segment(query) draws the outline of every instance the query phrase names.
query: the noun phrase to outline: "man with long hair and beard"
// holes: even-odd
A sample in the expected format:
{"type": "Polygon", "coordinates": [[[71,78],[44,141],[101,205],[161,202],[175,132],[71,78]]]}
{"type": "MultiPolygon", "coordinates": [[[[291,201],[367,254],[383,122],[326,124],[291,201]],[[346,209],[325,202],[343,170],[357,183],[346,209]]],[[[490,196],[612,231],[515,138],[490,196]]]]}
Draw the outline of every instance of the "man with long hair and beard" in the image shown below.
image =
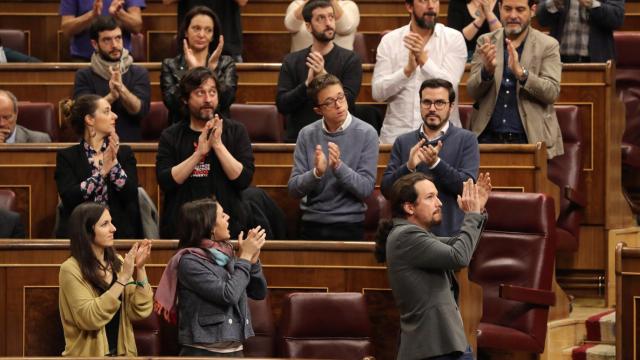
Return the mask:
{"type": "Polygon", "coordinates": [[[295,143],[299,130],[322,117],[314,111],[316,99],[312,99],[307,96],[307,88],[309,84],[315,77],[328,73],[337,77],[342,84],[349,108],[355,110],[355,101],[359,93],[362,80],[362,64],[358,56],[352,51],[342,48],[334,43],[335,31],[335,13],[332,3],[327,0],[311,0],[305,4],[302,13],[307,29],[313,35],[313,42],[311,46],[288,55],[283,60],[279,77],[276,102],[279,111],[286,116],[287,123],[285,141],[295,143]]]}
{"type": "MultiPolygon", "coordinates": [[[[411,23],[394,30],[383,37],[377,49],[377,54],[372,83],[372,95],[375,100],[388,103],[387,109],[380,136],[381,143],[392,143],[400,135],[417,128],[422,121],[420,114],[420,106],[418,98],[418,89],[424,80],[436,78],[444,79],[453,84],[454,91],[456,92],[465,67],[467,52],[464,36],[459,31],[437,23],[439,0],[405,0],[406,9],[411,15],[411,23]]],[[[455,126],[460,126],[460,122],[457,103],[452,104],[451,121],[455,126]]]]}

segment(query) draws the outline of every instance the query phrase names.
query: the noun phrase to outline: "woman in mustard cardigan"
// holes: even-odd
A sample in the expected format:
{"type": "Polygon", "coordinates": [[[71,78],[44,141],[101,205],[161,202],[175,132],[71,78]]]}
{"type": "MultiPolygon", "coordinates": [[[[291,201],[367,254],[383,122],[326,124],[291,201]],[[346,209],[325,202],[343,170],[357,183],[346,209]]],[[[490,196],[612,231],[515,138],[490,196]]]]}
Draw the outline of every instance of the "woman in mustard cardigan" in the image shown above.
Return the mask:
{"type": "Polygon", "coordinates": [[[131,321],[147,318],[151,313],[153,304],[153,293],[147,279],[145,264],[150,254],[151,242],[146,240],[134,244],[122,260],[113,247],[114,234],[116,230],[111,221],[111,215],[105,206],[92,202],[85,202],[75,208],[70,217],[69,228],[71,255],[61,266],[59,276],[59,307],[66,345],[62,356],[84,357],[119,356],[137,356],[137,351],[131,321]],[[137,282],[131,280],[135,269],[137,282]]]}

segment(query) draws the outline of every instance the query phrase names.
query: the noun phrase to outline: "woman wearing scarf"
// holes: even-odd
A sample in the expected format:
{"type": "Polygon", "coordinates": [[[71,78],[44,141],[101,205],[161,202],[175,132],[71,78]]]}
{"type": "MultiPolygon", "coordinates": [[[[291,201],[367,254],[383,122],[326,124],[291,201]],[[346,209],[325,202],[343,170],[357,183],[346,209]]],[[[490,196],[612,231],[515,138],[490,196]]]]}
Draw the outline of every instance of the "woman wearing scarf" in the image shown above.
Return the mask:
{"type": "Polygon", "coordinates": [[[134,244],[123,259],[116,252],[113,246],[115,229],[109,210],[103,205],[91,202],[86,202],[76,207],[70,216],[70,242],[71,256],[60,266],[59,279],[60,290],[59,307],[65,340],[65,349],[62,356],[85,357],[122,356],[134,357],[138,355],[131,321],[144,319],[151,314],[153,303],[153,293],[147,279],[145,264],[150,255],[151,243],[148,239],[134,244]],[[132,281],[134,273],[136,281],[132,281]]]}
{"type": "Polygon", "coordinates": [[[179,228],[181,233],[177,252],[168,263],[157,290],[156,297],[155,310],[170,322],[176,323],[176,311],[179,319],[179,342],[181,346],[180,356],[206,356],[243,357],[243,342],[254,334],[246,296],[260,301],[266,296],[267,286],[259,260],[260,249],[265,244],[265,231],[259,227],[250,230],[244,239],[242,231],[238,238],[238,255],[234,256],[233,247],[229,241],[228,221],[229,217],[215,200],[207,198],[185,203],[181,209],[179,228]]]}
{"type": "Polygon", "coordinates": [[[81,139],[79,144],[58,151],[56,160],[55,179],[62,206],[59,210],[59,218],[56,230],[56,237],[65,239],[68,235],[67,223],[69,216],[75,207],[87,200],[109,207],[113,218],[113,223],[116,228],[115,238],[140,238],[140,218],[138,204],[138,186],[135,157],[130,147],[125,145],[119,146],[119,138],[115,131],[116,116],[107,100],[97,95],[85,95],[63,105],[63,111],[68,122],[81,139]]]}

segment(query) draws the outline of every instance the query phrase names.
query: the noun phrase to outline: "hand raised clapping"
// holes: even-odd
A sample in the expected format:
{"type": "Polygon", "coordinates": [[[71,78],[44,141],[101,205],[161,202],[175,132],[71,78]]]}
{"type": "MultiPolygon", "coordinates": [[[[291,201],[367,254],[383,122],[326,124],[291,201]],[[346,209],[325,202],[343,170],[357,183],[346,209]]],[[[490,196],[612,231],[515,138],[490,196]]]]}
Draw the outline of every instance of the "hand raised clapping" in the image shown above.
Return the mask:
{"type": "Polygon", "coordinates": [[[256,263],[258,261],[261,248],[262,248],[265,243],[266,239],[266,231],[259,226],[248,231],[246,239],[243,236],[244,232],[241,232],[238,237],[238,243],[240,256],[239,257],[248,261],[252,263],[256,263]]]}

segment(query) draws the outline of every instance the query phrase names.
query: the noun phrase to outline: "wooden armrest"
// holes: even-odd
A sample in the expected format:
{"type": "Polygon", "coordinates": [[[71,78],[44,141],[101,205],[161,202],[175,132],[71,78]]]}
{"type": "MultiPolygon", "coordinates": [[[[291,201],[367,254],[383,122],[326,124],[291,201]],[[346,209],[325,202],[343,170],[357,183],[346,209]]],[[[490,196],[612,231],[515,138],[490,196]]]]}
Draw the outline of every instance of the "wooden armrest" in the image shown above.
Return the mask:
{"type": "Polygon", "coordinates": [[[564,197],[570,201],[582,207],[586,207],[587,200],[583,193],[578,192],[573,188],[567,185],[566,185],[564,189],[564,197]]]}
{"type": "Polygon", "coordinates": [[[518,286],[501,284],[499,288],[499,296],[504,299],[512,300],[527,303],[544,306],[553,306],[555,303],[555,292],[540,289],[536,289],[518,286]]]}

